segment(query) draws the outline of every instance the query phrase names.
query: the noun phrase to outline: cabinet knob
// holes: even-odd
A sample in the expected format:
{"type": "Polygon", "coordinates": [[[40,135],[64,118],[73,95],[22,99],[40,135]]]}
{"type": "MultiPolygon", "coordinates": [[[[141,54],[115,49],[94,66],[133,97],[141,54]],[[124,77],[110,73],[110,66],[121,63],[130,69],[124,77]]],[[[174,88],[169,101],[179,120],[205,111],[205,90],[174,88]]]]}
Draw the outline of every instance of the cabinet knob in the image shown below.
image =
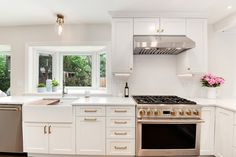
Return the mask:
{"type": "Polygon", "coordinates": [[[155,32],[159,33],[160,31],[160,29],[156,29],[158,30],[155,32]]]}
{"type": "Polygon", "coordinates": [[[164,29],[161,29],[161,32],[164,32],[164,29]]]}
{"type": "Polygon", "coordinates": [[[191,68],[187,68],[187,70],[191,70],[191,68]]]}
{"type": "Polygon", "coordinates": [[[130,68],[131,72],[133,69],[134,68],[130,68]]]}

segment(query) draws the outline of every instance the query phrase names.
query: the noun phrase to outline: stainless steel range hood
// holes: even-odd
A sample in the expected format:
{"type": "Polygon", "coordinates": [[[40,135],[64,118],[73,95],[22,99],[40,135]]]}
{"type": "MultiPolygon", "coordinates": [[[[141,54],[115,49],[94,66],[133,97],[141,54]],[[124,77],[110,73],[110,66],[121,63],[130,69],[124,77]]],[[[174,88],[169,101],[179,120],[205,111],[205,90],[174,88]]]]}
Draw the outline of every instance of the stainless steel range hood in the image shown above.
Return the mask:
{"type": "Polygon", "coordinates": [[[183,36],[176,35],[172,36],[160,35],[153,36],[145,35],[135,35],[134,38],[134,55],[154,55],[158,54],[167,55],[176,55],[180,53],[195,47],[195,42],[189,38],[183,35],[183,36]]]}

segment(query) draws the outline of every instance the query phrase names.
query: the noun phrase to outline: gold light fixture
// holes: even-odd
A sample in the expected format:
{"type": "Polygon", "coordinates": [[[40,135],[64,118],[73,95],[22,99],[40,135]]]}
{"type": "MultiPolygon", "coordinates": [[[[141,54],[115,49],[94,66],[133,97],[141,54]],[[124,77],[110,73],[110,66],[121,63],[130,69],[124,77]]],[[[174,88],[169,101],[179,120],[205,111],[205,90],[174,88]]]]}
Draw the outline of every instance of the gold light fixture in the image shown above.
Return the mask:
{"type": "Polygon", "coordinates": [[[64,16],[61,14],[57,14],[57,20],[56,21],[58,25],[58,35],[61,35],[63,30],[64,20],[64,16]]]}

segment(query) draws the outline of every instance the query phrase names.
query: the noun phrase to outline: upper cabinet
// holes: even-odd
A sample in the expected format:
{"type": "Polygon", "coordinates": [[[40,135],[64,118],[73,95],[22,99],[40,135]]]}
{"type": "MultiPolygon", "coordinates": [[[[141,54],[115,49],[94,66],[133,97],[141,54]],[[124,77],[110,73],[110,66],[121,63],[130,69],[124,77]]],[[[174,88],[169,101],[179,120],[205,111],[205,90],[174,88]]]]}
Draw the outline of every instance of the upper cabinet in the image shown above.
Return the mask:
{"type": "Polygon", "coordinates": [[[177,73],[178,75],[187,74],[199,74],[206,73],[207,71],[207,24],[207,20],[205,19],[187,19],[186,22],[186,36],[193,40],[195,42],[196,46],[196,47],[178,55],[177,56],[177,73]]]}
{"type": "Polygon", "coordinates": [[[111,54],[112,62],[112,73],[115,74],[128,74],[132,73],[133,69],[133,18],[113,18],[112,21],[112,56],[111,54]]]}
{"type": "Polygon", "coordinates": [[[185,35],[186,33],[186,20],[183,18],[134,18],[134,35],[185,35]]]}

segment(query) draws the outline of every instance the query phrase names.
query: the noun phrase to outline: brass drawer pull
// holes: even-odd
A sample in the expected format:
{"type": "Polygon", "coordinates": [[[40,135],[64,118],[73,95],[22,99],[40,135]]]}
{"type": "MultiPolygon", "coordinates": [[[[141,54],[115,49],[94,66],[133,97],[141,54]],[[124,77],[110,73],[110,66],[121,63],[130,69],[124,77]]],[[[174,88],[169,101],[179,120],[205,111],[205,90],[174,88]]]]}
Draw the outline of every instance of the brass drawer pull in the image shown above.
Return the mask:
{"type": "Polygon", "coordinates": [[[116,110],[113,112],[120,113],[126,113],[128,111],[126,110],[116,110]]]}
{"type": "Polygon", "coordinates": [[[127,132],[114,132],[115,135],[127,135],[127,132]]]}
{"type": "Polygon", "coordinates": [[[47,134],[47,126],[45,124],[44,129],[44,134],[47,134]]]}
{"type": "Polygon", "coordinates": [[[51,124],[48,129],[48,133],[51,134],[52,133],[51,130],[51,124]]]}
{"type": "Polygon", "coordinates": [[[116,149],[122,150],[121,149],[123,150],[128,148],[127,147],[127,146],[122,147],[116,146],[113,147],[116,149]]]}
{"type": "Polygon", "coordinates": [[[97,112],[97,110],[86,110],[83,112],[97,112]]]}
{"type": "Polygon", "coordinates": [[[127,124],[127,121],[116,121],[113,123],[118,124],[127,124]]]}
{"type": "Polygon", "coordinates": [[[96,121],[98,119],[96,118],[84,118],[85,121],[96,121]]]}

